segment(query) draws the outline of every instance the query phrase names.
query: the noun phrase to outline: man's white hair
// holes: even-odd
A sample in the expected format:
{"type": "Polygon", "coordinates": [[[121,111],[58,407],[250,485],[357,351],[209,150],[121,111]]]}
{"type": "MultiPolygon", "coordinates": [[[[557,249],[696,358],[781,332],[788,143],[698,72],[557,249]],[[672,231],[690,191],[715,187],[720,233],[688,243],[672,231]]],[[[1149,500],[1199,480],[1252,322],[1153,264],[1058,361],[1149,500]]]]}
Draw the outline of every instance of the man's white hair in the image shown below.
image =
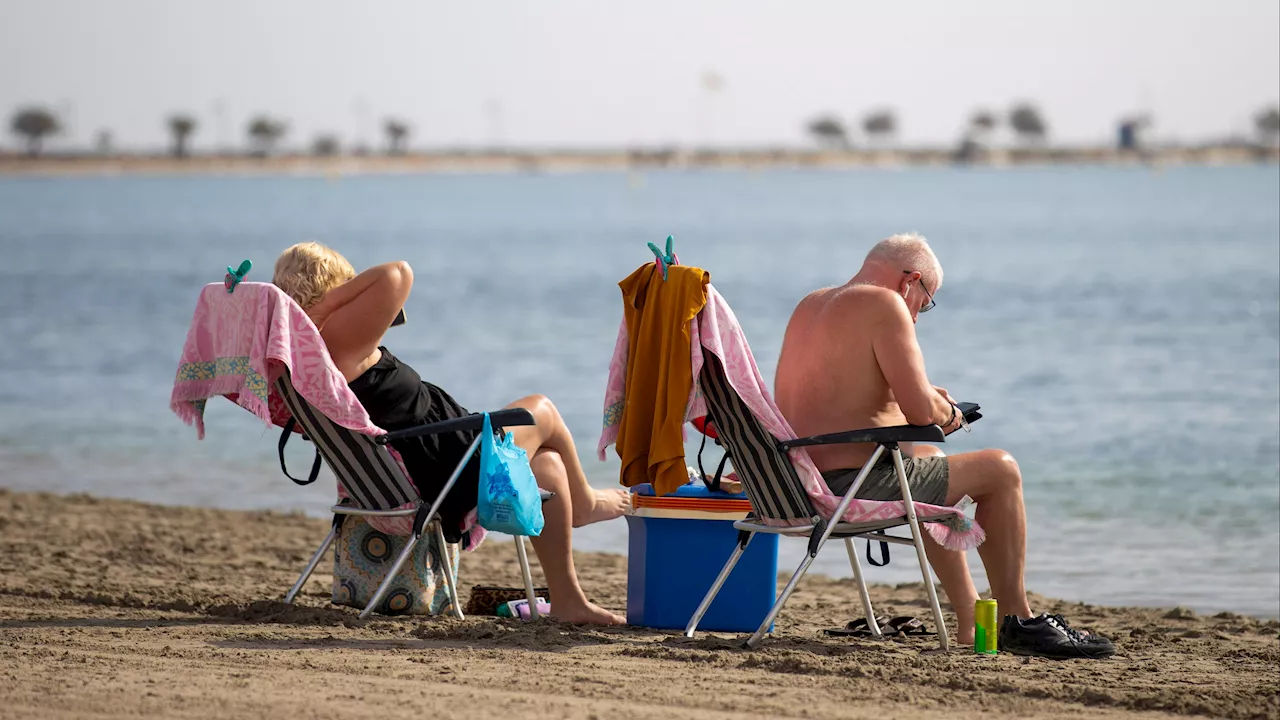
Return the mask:
{"type": "Polygon", "coordinates": [[[893,235],[877,243],[869,252],[864,262],[868,264],[876,264],[908,271],[919,271],[930,293],[936,292],[943,279],[943,272],[940,264],[925,238],[917,233],[912,232],[893,235]]]}

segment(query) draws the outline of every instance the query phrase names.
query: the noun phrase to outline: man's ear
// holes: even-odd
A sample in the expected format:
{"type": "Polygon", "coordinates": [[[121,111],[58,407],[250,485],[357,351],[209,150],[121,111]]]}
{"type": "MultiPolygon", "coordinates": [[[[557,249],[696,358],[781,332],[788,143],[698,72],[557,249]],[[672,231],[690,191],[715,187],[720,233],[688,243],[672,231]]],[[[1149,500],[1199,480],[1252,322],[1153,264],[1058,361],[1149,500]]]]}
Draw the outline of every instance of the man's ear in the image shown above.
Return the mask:
{"type": "Polygon", "coordinates": [[[919,281],[921,277],[921,273],[917,271],[914,271],[910,273],[904,273],[902,281],[900,284],[898,292],[905,298],[909,292],[911,284],[919,281]]]}

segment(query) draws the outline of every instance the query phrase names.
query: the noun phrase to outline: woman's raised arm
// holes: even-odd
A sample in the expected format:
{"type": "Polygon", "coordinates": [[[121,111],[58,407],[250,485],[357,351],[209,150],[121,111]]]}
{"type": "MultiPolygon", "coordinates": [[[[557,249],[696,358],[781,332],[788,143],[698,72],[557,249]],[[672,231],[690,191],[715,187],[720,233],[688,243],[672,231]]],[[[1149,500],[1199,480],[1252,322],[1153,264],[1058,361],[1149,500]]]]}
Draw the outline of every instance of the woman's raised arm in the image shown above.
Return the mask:
{"type": "Polygon", "coordinates": [[[383,335],[405,303],[412,287],[413,273],[407,262],[395,261],[370,268],[325,294],[319,302],[306,310],[319,329],[331,356],[338,368],[350,382],[363,361],[370,356],[377,347],[383,335]]]}

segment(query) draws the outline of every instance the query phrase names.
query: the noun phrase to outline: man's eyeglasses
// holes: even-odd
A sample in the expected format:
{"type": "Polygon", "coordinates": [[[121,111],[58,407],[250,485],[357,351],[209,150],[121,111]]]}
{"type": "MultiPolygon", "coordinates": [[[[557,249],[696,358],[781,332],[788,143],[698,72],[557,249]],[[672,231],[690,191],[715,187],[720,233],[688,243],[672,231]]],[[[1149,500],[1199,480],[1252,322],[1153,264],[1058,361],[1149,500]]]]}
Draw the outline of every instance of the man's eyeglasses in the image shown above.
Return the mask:
{"type": "MultiPolygon", "coordinates": [[[[919,281],[920,288],[925,292],[928,302],[918,310],[919,313],[924,313],[934,308],[936,304],[931,294],[925,286],[922,277],[919,281]]],[[[917,271],[904,270],[903,273],[909,275],[917,271]]]]}

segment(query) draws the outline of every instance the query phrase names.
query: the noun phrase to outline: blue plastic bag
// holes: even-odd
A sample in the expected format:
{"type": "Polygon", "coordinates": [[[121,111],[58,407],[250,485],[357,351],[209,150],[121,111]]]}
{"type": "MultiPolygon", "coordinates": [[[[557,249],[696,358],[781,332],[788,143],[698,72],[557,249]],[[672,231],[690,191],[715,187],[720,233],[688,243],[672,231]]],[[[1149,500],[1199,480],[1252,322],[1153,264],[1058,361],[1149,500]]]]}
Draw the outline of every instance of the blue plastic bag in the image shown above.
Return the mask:
{"type": "Polygon", "coordinates": [[[511,434],[507,433],[502,440],[496,440],[486,412],[481,433],[479,493],[477,511],[479,524],[487,530],[511,535],[539,536],[544,526],[541,497],[525,450],[516,445],[511,434]]]}

